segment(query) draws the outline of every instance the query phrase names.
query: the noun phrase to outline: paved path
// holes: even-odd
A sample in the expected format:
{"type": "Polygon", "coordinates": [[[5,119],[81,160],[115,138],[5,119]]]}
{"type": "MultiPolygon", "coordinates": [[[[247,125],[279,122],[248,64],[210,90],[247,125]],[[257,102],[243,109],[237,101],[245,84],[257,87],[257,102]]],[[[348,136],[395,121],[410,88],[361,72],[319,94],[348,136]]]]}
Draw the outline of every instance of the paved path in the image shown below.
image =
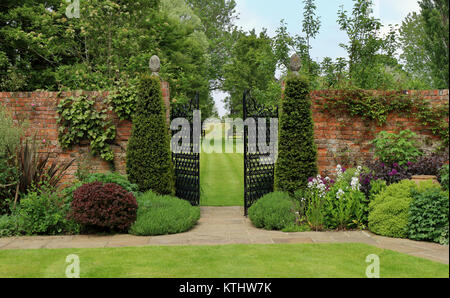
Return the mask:
{"type": "Polygon", "coordinates": [[[364,243],[386,249],[392,250],[411,255],[425,258],[443,263],[449,264],[449,247],[427,242],[419,242],[403,239],[395,239],[378,236],[366,231],[338,232],[318,232],[288,233],[260,230],[253,227],[249,220],[242,216],[243,212],[242,207],[202,207],[202,216],[198,224],[193,230],[182,234],[151,237],[137,237],[130,235],[100,236],[64,236],[0,238],[0,249],[30,249],[83,248],[151,246],[158,245],[214,245],[237,244],[263,244],[286,243],[364,243]]]}

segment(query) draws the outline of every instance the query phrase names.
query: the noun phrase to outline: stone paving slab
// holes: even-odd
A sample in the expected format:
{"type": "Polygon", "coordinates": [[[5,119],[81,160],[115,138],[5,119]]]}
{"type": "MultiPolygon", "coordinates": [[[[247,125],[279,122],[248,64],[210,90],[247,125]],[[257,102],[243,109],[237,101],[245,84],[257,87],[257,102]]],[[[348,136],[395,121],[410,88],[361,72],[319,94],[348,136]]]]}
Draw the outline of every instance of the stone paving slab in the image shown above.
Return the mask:
{"type": "Polygon", "coordinates": [[[78,248],[125,247],[162,246],[217,245],[240,244],[282,244],[305,243],[363,243],[439,262],[449,264],[449,247],[433,243],[412,241],[407,239],[396,239],[379,236],[366,231],[326,232],[315,232],[287,233],[276,231],[268,231],[255,228],[251,223],[249,219],[244,217],[242,207],[201,207],[202,216],[197,225],[189,232],[173,235],[167,235],[152,237],[140,237],[129,235],[95,236],[96,235],[20,237],[0,238],[0,250],[9,249],[43,249],[78,248]]]}

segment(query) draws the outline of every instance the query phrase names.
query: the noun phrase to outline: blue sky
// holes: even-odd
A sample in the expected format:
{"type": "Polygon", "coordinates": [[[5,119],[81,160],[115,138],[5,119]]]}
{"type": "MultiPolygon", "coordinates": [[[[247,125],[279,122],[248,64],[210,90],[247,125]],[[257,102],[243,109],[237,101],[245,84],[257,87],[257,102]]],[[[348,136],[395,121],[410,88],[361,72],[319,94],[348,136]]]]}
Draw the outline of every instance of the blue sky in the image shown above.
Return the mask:
{"type": "MultiPolygon", "coordinates": [[[[270,36],[274,36],[282,18],[288,25],[289,32],[293,35],[302,33],[301,23],[303,18],[303,0],[235,0],[237,4],[236,9],[240,19],[236,21],[237,26],[242,28],[247,31],[254,28],[259,32],[264,28],[266,28],[270,36]]],[[[337,22],[337,12],[342,4],[345,10],[351,12],[353,7],[353,0],[316,0],[317,6],[317,14],[321,17],[322,26],[316,39],[312,43],[311,57],[315,60],[321,60],[326,56],[334,58],[341,57],[346,57],[346,52],[338,44],[347,42],[347,38],[344,32],[340,31],[337,22]]],[[[392,24],[400,24],[407,14],[413,11],[419,11],[417,0],[375,0],[375,6],[374,13],[385,25],[392,24]]],[[[214,96],[219,113],[222,117],[226,112],[223,106],[222,100],[226,95],[222,93],[216,93],[214,96]]]]}

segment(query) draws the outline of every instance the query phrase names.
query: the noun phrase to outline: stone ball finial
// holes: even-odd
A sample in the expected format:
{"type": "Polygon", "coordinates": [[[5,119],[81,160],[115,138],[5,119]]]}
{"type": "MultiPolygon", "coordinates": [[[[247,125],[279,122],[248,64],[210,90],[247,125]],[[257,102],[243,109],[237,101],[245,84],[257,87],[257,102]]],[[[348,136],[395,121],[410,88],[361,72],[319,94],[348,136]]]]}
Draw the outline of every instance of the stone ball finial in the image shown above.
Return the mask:
{"type": "Polygon", "coordinates": [[[153,75],[158,75],[158,74],[160,70],[160,60],[158,56],[154,55],[150,58],[149,65],[149,67],[153,75]]]}
{"type": "Polygon", "coordinates": [[[298,75],[298,72],[301,68],[301,60],[299,56],[296,53],[292,55],[290,61],[290,70],[296,75],[298,75]]]}

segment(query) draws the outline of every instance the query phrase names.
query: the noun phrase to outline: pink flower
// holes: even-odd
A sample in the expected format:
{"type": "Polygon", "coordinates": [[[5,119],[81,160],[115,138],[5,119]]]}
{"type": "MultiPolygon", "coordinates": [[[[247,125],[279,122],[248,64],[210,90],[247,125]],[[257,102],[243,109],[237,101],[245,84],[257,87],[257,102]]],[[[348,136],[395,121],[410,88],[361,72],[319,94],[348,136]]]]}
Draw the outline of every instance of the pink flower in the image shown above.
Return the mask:
{"type": "Polygon", "coordinates": [[[43,139],[42,142],[45,143],[46,143],[46,139],[43,139]]]}

